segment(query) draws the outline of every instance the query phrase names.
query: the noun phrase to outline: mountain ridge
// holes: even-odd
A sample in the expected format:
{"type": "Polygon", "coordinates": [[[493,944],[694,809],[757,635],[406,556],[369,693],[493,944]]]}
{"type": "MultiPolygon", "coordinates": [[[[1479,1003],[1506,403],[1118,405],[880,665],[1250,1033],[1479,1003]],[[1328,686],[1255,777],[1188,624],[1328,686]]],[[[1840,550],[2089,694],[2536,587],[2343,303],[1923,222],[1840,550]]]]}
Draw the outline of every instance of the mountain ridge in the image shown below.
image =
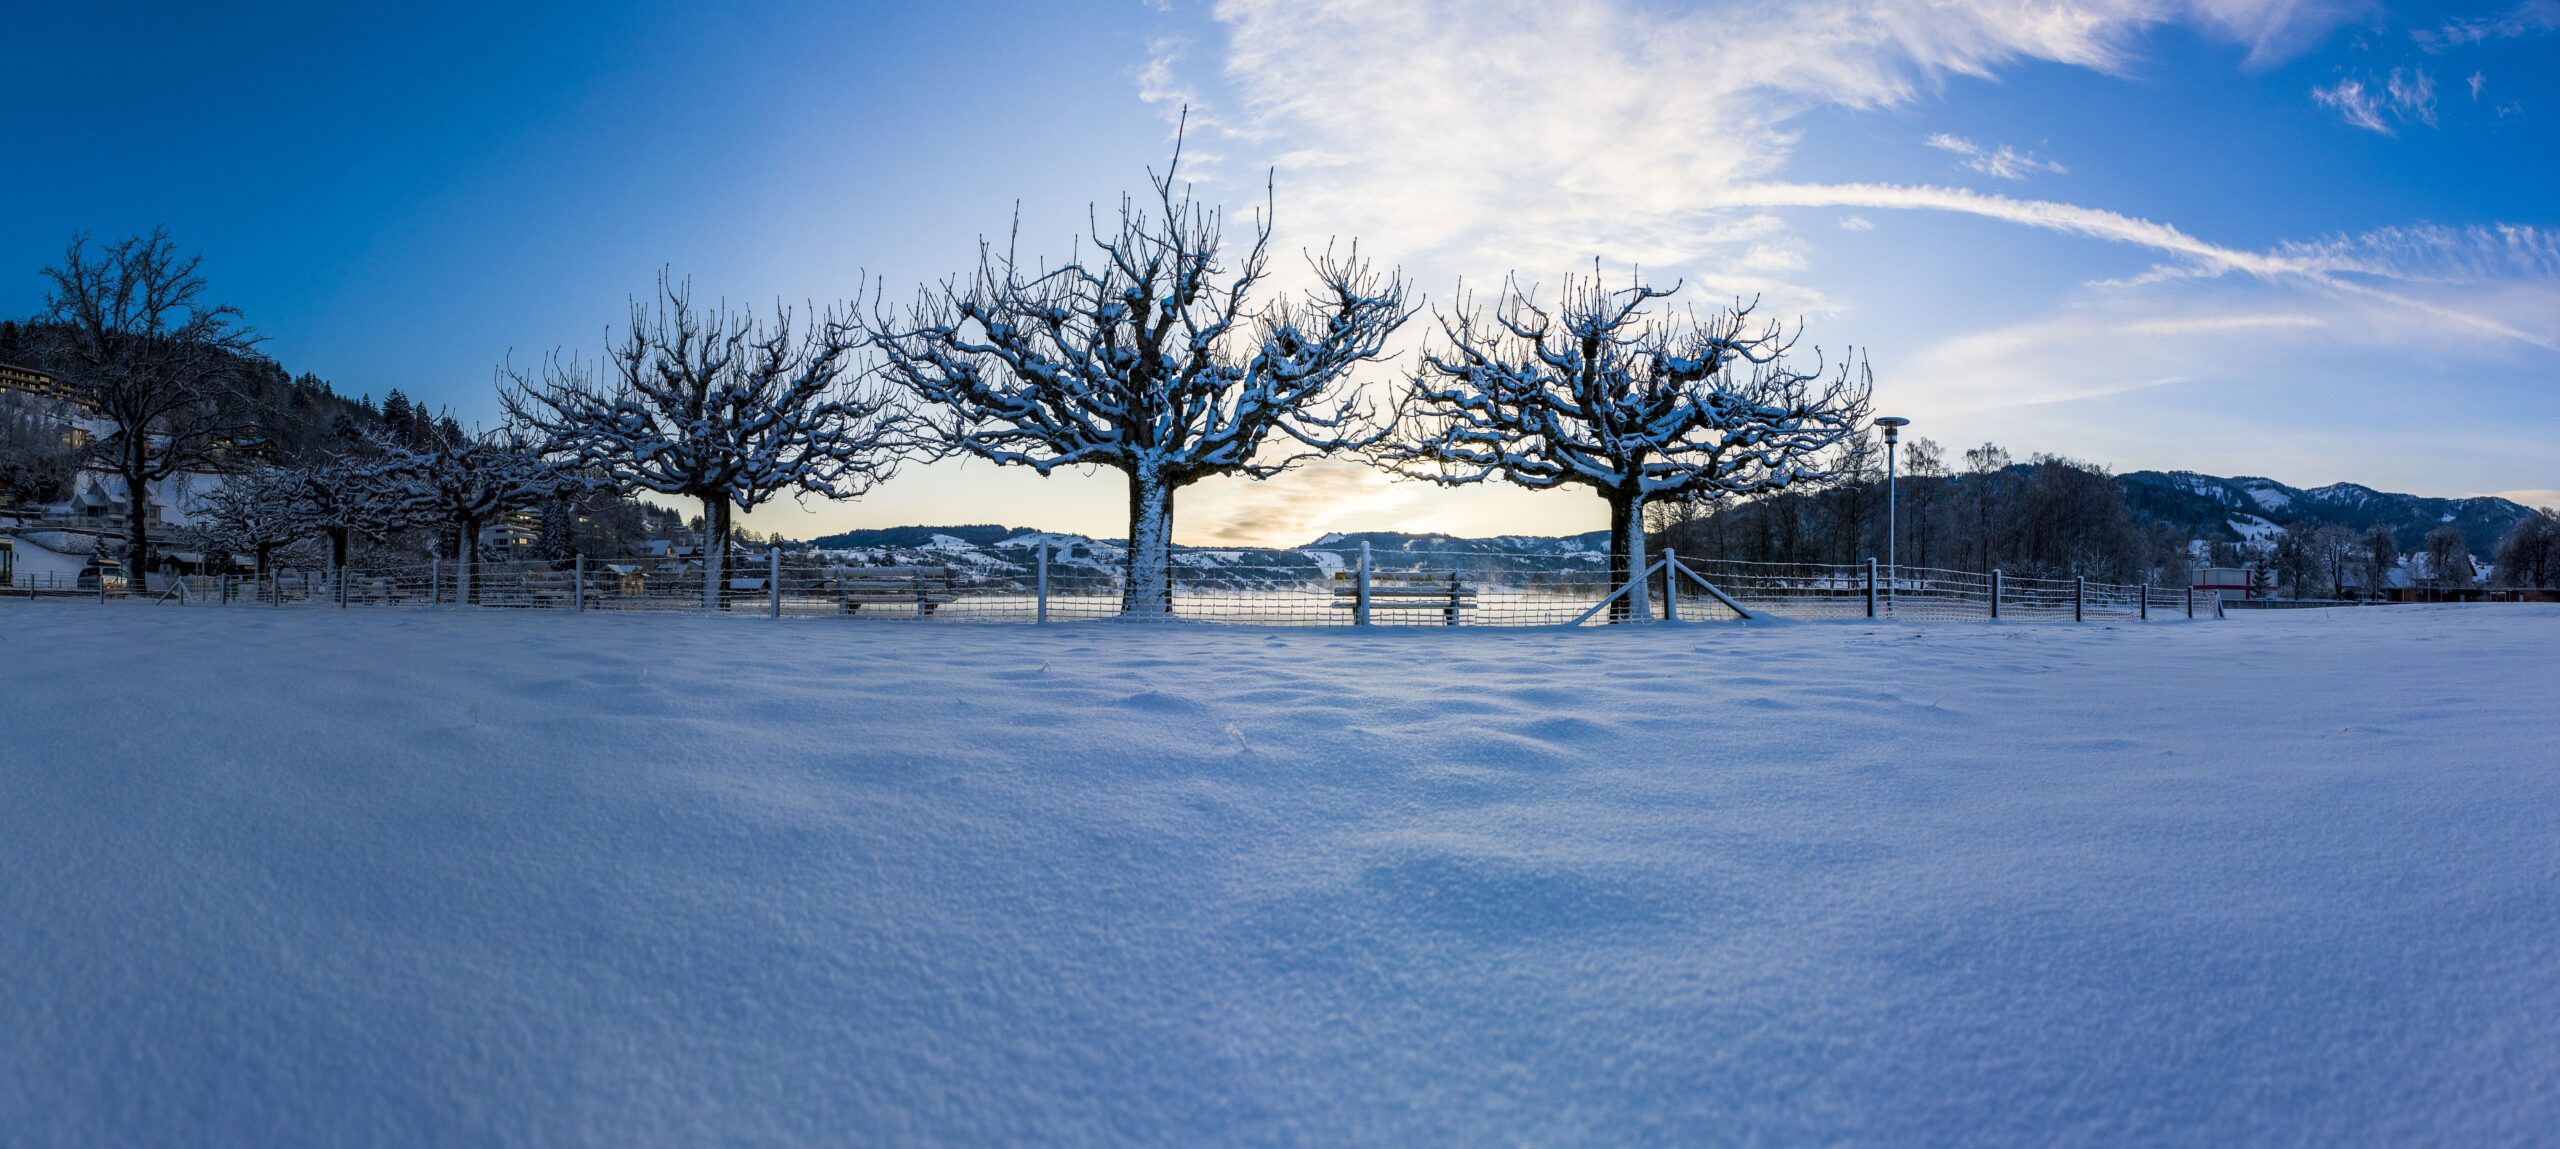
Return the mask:
{"type": "MultiPolygon", "coordinates": [[[[2262,476],[2215,476],[2199,472],[2140,470],[2115,476],[2131,508],[2141,518],[2188,531],[2195,537],[2266,543],[2280,530],[2337,526],[2361,533],[2377,524],[2387,525],[2404,553],[2422,548],[2425,534],[2446,523],[2457,525],[2474,556],[2490,556],[2500,538],[2534,509],[2498,496],[2432,497],[2384,491],[2349,481],[2302,489],[2262,476]]],[[[885,561],[958,560],[972,557],[1017,566],[1022,556],[1003,557],[1007,551],[1027,552],[1045,538],[1061,558],[1099,562],[1117,558],[1119,539],[984,523],[955,525],[913,525],[844,531],[807,540],[806,545],[825,550],[869,552],[885,561]]],[[[1332,532],[1292,546],[1178,545],[1175,550],[1207,564],[1224,555],[1274,555],[1370,545],[1374,553],[1529,554],[1565,559],[1606,553],[1606,531],[1553,536],[1515,534],[1471,537],[1425,532],[1332,532]]]]}

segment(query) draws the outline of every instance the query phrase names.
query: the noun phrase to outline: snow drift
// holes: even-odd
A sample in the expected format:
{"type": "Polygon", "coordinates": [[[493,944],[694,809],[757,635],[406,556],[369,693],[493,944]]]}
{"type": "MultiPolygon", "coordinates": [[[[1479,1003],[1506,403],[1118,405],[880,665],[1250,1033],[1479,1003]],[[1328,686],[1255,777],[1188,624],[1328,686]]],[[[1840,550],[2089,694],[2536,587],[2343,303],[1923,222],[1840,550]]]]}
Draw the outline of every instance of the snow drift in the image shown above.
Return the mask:
{"type": "Polygon", "coordinates": [[[2516,1143],[2560,1130],[2560,888],[2557,609],[2487,607],[2288,612],[2196,628],[1867,624],[1374,633],[1108,624],[959,630],[750,619],[158,609],[0,605],[0,1127],[21,1143],[235,1145],[1049,1143],[2516,1143]]]}

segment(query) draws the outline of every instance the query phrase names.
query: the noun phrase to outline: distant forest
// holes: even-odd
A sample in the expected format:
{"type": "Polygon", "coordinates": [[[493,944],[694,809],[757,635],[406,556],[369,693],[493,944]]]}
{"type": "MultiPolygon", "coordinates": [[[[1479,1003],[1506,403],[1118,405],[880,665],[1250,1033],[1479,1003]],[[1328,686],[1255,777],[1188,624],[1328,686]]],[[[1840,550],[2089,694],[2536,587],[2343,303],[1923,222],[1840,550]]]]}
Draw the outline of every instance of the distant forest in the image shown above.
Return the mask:
{"type": "MultiPolygon", "coordinates": [[[[2102,581],[2177,584],[2195,562],[2264,571],[2257,577],[2268,589],[2297,598],[2333,597],[2388,583],[2394,571],[2414,585],[2560,587],[2560,516],[2497,498],[2441,499],[2382,493],[2348,485],[2302,493],[2268,481],[2154,472],[2113,473],[2099,465],[2047,453],[2018,460],[1998,445],[1985,444],[1952,457],[1925,437],[1902,447],[1893,553],[1903,565],[1980,572],[1996,568],[2031,577],[2085,576],[2102,581]]],[[[1852,563],[1886,555],[1887,489],[1882,447],[1870,440],[1852,446],[1853,458],[1839,483],[1817,490],[1786,491],[1740,502],[1656,504],[1649,523],[1666,545],[1701,556],[1759,562],[1852,563]]]]}

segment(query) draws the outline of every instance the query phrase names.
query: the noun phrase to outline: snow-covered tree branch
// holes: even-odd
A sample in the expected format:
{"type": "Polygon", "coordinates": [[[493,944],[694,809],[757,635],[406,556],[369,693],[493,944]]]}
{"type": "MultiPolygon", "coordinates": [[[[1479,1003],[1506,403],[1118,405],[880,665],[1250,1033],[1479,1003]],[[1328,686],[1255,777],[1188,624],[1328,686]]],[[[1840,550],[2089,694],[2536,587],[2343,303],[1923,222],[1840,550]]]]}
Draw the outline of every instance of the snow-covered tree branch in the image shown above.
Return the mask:
{"type": "MultiPolygon", "coordinates": [[[[1759,323],[1746,303],[1705,316],[1654,305],[1677,292],[1643,284],[1612,290],[1595,275],[1569,278],[1552,309],[1510,279],[1489,311],[1464,298],[1439,319],[1439,346],[1427,350],[1400,399],[1398,415],[1410,431],[1375,452],[1384,465],[1400,474],[1458,486],[1497,476],[1533,490],[1580,485],[1597,490],[1611,507],[1612,574],[1621,581],[1644,569],[1644,506],[1655,498],[1715,499],[1760,493],[1832,478],[1840,448],[1858,437],[1871,390],[1863,363],[1802,370],[1787,364],[1796,338],[1774,323],[1759,323]]],[[[1647,591],[1641,584],[1631,592],[1626,612],[1643,617],[1647,591]]]]}
{"type": "Polygon", "coordinates": [[[1254,297],[1268,273],[1270,213],[1257,213],[1246,250],[1230,263],[1220,210],[1198,203],[1178,180],[1179,150],[1172,165],[1152,180],[1152,212],[1123,197],[1116,232],[1105,237],[1097,219],[1092,251],[1053,269],[1025,268],[1012,252],[984,244],[974,275],[924,290],[905,316],[874,313],[874,335],[891,375],[917,396],[945,452],[1038,470],[1089,465],[1121,470],[1130,485],[1125,609],[1153,614],[1168,609],[1173,502],[1179,489],[1213,475],[1271,476],[1319,454],[1374,445],[1386,432],[1351,384],[1354,367],[1381,357],[1387,338],[1410,314],[1401,277],[1372,270],[1353,248],[1309,257],[1316,286],[1303,297],[1263,303],[1254,297]]]}
{"type": "Polygon", "coordinates": [[[263,582],[271,575],[276,551],[310,535],[311,527],[299,512],[300,478],[291,471],[262,467],[227,476],[222,483],[194,496],[192,509],[200,522],[191,532],[209,567],[227,570],[233,553],[251,554],[256,575],[263,582]]]}
{"type": "Polygon", "coordinates": [[[795,330],[793,313],[778,307],[770,323],[720,307],[704,312],[692,303],[689,287],[662,278],[654,308],[634,301],[629,329],[608,353],[606,379],[555,356],[536,374],[509,369],[501,395],[510,419],[540,436],[542,450],[567,466],[600,473],[623,492],[649,491],[698,499],[703,504],[704,606],[717,608],[734,510],[751,510],[781,492],[848,500],[862,494],[892,473],[905,451],[911,428],[899,395],[871,383],[859,357],[865,336],[857,321],[832,310],[812,313],[804,330],[795,330]]]}
{"type": "Polygon", "coordinates": [[[381,444],[384,462],[373,478],[387,485],[387,509],[401,522],[448,527],[456,532],[459,567],[455,601],[468,604],[480,530],[504,515],[527,509],[587,481],[553,466],[536,446],[510,433],[449,435],[438,431],[415,447],[381,444]]]}
{"type": "Polygon", "coordinates": [[[344,577],[354,540],[361,535],[377,537],[401,525],[404,495],[398,460],[347,454],[312,465],[295,468],[287,473],[294,515],[307,531],[326,540],[332,580],[344,577]]]}

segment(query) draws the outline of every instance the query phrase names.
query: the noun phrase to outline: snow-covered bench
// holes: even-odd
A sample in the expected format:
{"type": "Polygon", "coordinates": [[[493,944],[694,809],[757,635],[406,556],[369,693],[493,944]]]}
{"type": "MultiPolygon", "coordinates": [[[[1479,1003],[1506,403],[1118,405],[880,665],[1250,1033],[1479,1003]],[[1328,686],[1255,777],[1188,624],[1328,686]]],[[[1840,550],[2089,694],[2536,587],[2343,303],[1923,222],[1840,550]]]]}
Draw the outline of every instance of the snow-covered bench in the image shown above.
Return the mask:
{"type": "Polygon", "coordinates": [[[929,615],[939,606],[956,600],[952,568],[945,566],[896,566],[848,569],[836,580],[835,595],[841,614],[855,614],[865,605],[913,606],[921,615],[929,615]]]}
{"type": "MultiPolygon", "coordinates": [[[[1446,574],[1413,573],[1369,575],[1368,606],[1370,611],[1409,609],[1442,611],[1445,625],[1458,626],[1462,612],[1472,607],[1478,590],[1466,583],[1462,575],[1453,572],[1446,574]]],[[[1335,608],[1357,610],[1361,592],[1357,571],[1336,571],[1335,608]]]]}

